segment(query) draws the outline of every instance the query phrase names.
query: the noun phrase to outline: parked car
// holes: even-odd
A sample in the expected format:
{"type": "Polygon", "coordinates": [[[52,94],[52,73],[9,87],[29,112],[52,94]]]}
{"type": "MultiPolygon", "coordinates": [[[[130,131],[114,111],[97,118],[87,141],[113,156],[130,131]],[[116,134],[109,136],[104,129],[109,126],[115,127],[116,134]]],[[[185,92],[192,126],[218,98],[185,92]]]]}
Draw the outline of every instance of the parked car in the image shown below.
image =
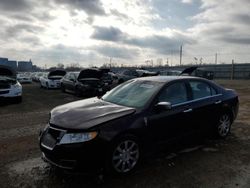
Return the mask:
{"type": "Polygon", "coordinates": [[[41,87],[48,88],[46,89],[55,88],[60,88],[61,86],[61,81],[60,81],[63,77],[64,75],[65,77],[66,71],[64,70],[54,70],[50,72],[49,73],[44,75],[45,76],[40,77],[40,81],[41,87]]]}
{"type": "Polygon", "coordinates": [[[17,74],[17,81],[18,79],[19,83],[23,84],[21,83],[32,83],[32,81],[31,76],[30,76],[26,74],[19,74],[21,73],[17,74]]]}
{"type": "Polygon", "coordinates": [[[72,91],[78,96],[96,96],[104,94],[107,90],[109,90],[108,84],[105,84],[101,78],[102,78],[103,74],[103,72],[98,69],[92,68],[90,69],[84,69],[80,72],[70,72],[63,77],[61,81],[61,88],[63,92],[66,91],[72,91]]]}
{"type": "Polygon", "coordinates": [[[37,72],[33,75],[32,76],[32,80],[35,82],[40,82],[40,78],[46,74],[45,72],[37,72]]]}
{"type": "Polygon", "coordinates": [[[182,71],[176,70],[162,70],[164,71],[160,71],[160,75],[163,76],[177,76],[181,75],[182,71]]]}
{"type": "Polygon", "coordinates": [[[111,72],[106,72],[108,73],[104,73],[101,78],[101,79],[103,82],[108,84],[109,85],[117,85],[118,81],[118,77],[115,73],[111,72]]]}
{"type": "Polygon", "coordinates": [[[121,84],[106,94],[101,98],[93,98],[81,100],[56,107],[50,113],[49,123],[41,133],[39,138],[43,159],[51,164],[63,169],[77,169],[92,170],[98,167],[103,168],[108,171],[120,174],[126,174],[135,170],[143,155],[159,145],[165,143],[171,143],[187,137],[192,137],[196,134],[214,134],[221,138],[225,138],[229,134],[231,126],[237,115],[238,111],[238,97],[234,90],[224,88],[208,80],[200,78],[185,76],[158,76],[133,79],[121,84]]]}
{"type": "Polygon", "coordinates": [[[0,98],[10,98],[14,99],[18,102],[21,102],[22,100],[22,87],[20,83],[19,83],[17,79],[16,72],[10,68],[6,66],[0,66],[0,98]]]}
{"type": "Polygon", "coordinates": [[[124,70],[122,73],[118,74],[118,82],[121,83],[122,83],[131,79],[140,77],[151,76],[155,76],[159,74],[156,72],[151,72],[146,70],[140,69],[135,69],[137,70],[131,69],[127,69],[129,70],[124,70]]]}
{"type": "Polygon", "coordinates": [[[205,68],[201,68],[196,66],[191,66],[193,67],[189,67],[183,70],[180,75],[186,75],[200,77],[205,78],[211,80],[213,80],[214,74],[214,72],[205,68]]]}

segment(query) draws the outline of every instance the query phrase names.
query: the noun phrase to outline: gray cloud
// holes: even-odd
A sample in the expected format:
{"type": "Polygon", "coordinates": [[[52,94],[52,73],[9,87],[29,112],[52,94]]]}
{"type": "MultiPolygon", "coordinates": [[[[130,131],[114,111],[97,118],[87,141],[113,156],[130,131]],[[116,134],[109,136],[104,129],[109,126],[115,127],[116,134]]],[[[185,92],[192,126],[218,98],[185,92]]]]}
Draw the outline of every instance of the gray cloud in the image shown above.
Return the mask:
{"type": "Polygon", "coordinates": [[[0,9],[3,11],[23,11],[31,8],[30,3],[25,0],[1,0],[0,3],[0,9]]]}
{"type": "Polygon", "coordinates": [[[178,51],[175,49],[179,49],[180,45],[188,44],[192,44],[196,42],[196,41],[190,38],[183,35],[177,34],[173,37],[169,37],[158,35],[154,35],[141,38],[131,38],[126,41],[127,44],[130,44],[144,48],[150,48],[156,51],[161,54],[170,54],[171,52],[173,53],[178,51]]]}
{"type": "Polygon", "coordinates": [[[236,14],[232,16],[232,20],[237,23],[247,24],[250,25],[250,13],[249,15],[245,14],[236,14]]]}
{"type": "Polygon", "coordinates": [[[65,5],[69,7],[74,10],[78,10],[81,11],[81,10],[85,12],[89,15],[91,16],[98,15],[105,15],[105,12],[103,7],[100,1],[101,0],[62,0],[58,1],[57,0],[53,1],[57,4],[60,4],[65,5]]]}
{"type": "Polygon", "coordinates": [[[224,36],[220,37],[220,39],[221,40],[228,43],[240,44],[244,44],[249,45],[250,43],[250,36],[246,37],[245,35],[245,37],[233,36],[224,36]]]}
{"type": "Polygon", "coordinates": [[[44,30],[44,28],[42,27],[29,24],[16,24],[18,25],[9,26],[6,28],[5,33],[5,37],[8,38],[21,36],[19,35],[23,32],[31,33],[32,34],[36,34],[44,30]]]}
{"type": "Polygon", "coordinates": [[[111,14],[119,18],[120,19],[128,19],[129,18],[128,15],[124,14],[120,12],[115,9],[111,9],[110,12],[111,14]]]}
{"type": "Polygon", "coordinates": [[[179,48],[180,45],[185,44],[192,44],[196,42],[195,40],[191,38],[181,34],[175,33],[174,37],[169,37],[161,35],[153,35],[145,37],[134,37],[122,32],[120,29],[112,27],[95,27],[95,30],[92,36],[92,38],[99,40],[116,42],[120,42],[122,44],[130,45],[139,47],[144,48],[149,48],[154,50],[158,52],[158,53],[165,54],[172,52],[179,48]]]}
{"type": "Polygon", "coordinates": [[[98,52],[104,56],[109,57],[119,58],[124,59],[132,59],[138,56],[139,54],[138,50],[136,49],[122,47],[109,45],[102,45],[104,46],[99,46],[92,49],[98,52]]]}
{"type": "Polygon", "coordinates": [[[124,37],[126,37],[120,29],[113,27],[101,27],[95,26],[95,30],[91,37],[94,39],[108,41],[116,41],[123,40],[124,37]]]}
{"type": "Polygon", "coordinates": [[[10,17],[16,20],[22,21],[29,22],[33,21],[33,18],[30,17],[30,14],[29,16],[20,14],[15,13],[17,14],[10,15],[10,17]]]}
{"type": "Polygon", "coordinates": [[[39,38],[35,36],[30,36],[28,37],[23,37],[19,39],[21,41],[25,43],[28,43],[32,45],[33,46],[40,46],[41,44],[41,42],[39,38]]]}

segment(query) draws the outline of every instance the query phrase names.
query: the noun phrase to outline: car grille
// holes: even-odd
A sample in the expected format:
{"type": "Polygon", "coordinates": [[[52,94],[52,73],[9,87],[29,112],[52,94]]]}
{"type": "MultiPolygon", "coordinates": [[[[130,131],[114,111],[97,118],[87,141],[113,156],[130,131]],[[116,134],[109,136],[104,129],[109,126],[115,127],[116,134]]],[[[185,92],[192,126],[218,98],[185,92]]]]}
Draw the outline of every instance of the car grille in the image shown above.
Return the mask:
{"type": "Polygon", "coordinates": [[[55,146],[61,139],[65,132],[65,130],[58,129],[50,126],[46,132],[45,133],[42,139],[42,145],[46,148],[52,150],[55,146]]]}
{"type": "Polygon", "coordinates": [[[0,84],[0,89],[9,89],[10,88],[10,84],[0,84]]]}
{"type": "Polygon", "coordinates": [[[0,91],[0,94],[8,94],[9,92],[9,90],[4,90],[6,91],[0,91]]]}

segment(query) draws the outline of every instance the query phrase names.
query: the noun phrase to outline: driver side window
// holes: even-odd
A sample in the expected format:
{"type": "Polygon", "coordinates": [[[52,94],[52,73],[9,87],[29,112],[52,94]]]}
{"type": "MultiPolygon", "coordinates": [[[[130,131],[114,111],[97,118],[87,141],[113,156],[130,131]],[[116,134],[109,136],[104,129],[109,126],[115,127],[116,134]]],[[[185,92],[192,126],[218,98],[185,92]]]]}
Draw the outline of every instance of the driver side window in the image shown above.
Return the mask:
{"type": "Polygon", "coordinates": [[[169,102],[173,105],[181,103],[188,101],[188,97],[186,88],[185,83],[184,83],[178,82],[180,83],[174,83],[167,87],[163,90],[158,98],[158,102],[169,102]]]}

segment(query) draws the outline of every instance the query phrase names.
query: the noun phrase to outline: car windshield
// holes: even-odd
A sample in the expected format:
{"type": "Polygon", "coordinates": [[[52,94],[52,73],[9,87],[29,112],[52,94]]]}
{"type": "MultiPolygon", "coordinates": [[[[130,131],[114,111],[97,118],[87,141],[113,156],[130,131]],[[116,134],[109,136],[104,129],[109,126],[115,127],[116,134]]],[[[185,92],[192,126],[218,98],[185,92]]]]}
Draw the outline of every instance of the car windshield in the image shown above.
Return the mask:
{"type": "Polygon", "coordinates": [[[141,80],[132,80],[121,85],[112,90],[101,98],[105,101],[125,106],[131,107],[140,108],[144,107],[151,97],[162,87],[163,83],[141,80]]]}

